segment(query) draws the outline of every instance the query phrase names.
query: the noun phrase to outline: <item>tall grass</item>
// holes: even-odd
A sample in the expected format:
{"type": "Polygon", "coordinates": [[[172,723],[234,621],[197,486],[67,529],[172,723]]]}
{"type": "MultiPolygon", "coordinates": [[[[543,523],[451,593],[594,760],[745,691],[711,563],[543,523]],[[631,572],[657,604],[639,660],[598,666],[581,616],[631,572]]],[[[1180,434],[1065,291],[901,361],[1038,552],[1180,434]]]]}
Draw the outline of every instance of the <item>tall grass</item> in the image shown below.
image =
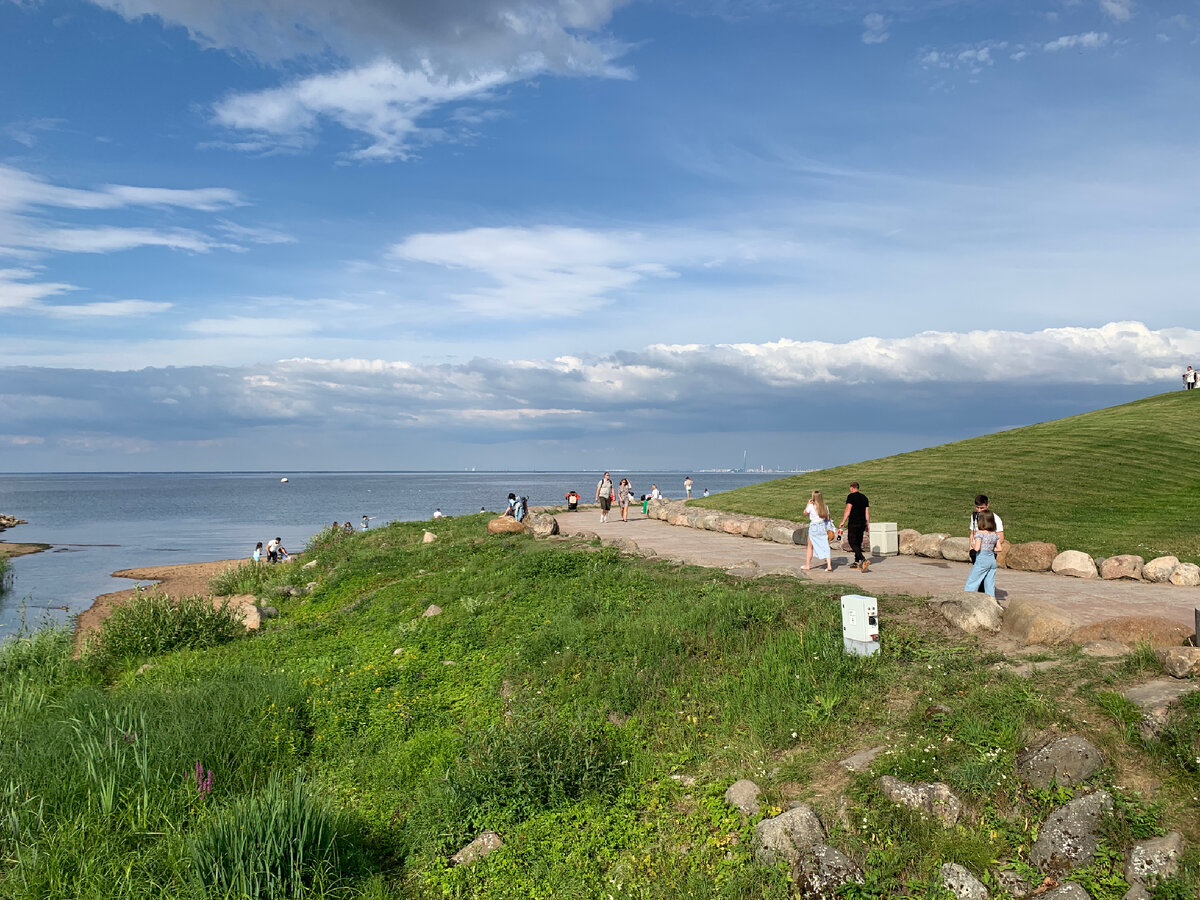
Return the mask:
{"type": "Polygon", "coordinates": [[[174,600],[164,595],[152,593],[138,596],[128,603],[117,608],[103,624],[98,637],[92,639],[88,646],[88,657],[100,666],[111,665],[116,661],[160,654],[179,649],[204,649],[223,643],[245,633],[240,614],[236,609],[213,603],[211,599],[195,596],[174,600]]]}

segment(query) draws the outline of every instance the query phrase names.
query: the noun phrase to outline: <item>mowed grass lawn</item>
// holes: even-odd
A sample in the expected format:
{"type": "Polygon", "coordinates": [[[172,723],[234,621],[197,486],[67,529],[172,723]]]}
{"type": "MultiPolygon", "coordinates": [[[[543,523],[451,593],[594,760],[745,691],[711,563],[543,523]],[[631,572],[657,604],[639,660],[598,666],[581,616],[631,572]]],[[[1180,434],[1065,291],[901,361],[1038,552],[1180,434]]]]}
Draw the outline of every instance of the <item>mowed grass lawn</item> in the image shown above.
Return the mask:
{"type": "Polygon", "coordinates": [[[871,502],[871,520],[897,522],[900,528],[965,535],[974,495],[984,492],[1005,522],[1006,536],[1014,542],[1041,540],[1101,557],[1130,552],[1149,558],[1167,554],[1200,564],[1200,391],[1178,391],[1076,416],[889,457],[807,473],[726,492],[692,504],[728,511],[798,520],[812,490],[821,489],[839,522],[849,481],[858,481],[871,502]]]}

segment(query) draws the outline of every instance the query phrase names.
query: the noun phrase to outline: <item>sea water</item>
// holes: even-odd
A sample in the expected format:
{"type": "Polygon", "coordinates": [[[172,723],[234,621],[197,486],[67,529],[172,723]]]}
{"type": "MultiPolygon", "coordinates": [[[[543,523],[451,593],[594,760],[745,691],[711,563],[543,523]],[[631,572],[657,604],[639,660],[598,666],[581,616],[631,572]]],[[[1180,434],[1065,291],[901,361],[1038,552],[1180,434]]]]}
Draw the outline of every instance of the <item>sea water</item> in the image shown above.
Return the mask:
{"type": "MultiPolygon", "coordinates": [[[[582,502],[592,502],[600,473],[516,472],[450,472],[258,473],[131,473],[0,475],[0,512],[24,519],[29,523],[0,533],[0,541],[51,544],[51,550],[12,559],[13,582],[0,596],[0,639],[16,631],[22,622],[61,621],[87,608],[98,594],[131,587],[135,582],[109,577],[114,570],[248,557],[257,542],[279,537],[290,551],[302,550],[308,537],[335,521],[351,521],[359,531],[364,514],[373,528],[391,521],[429,520],[437,507],[447,516],[503,510],[508,492],[528,497],[531,505],[560,504],[569,490],[579,491],[582,502]]],[[[782,476],[771,473],[692,473],[695,497],[707,488],[712,494],[782,476]]],[[[614,483],[628,476],[638,497],[655,483],[667,497],[682,498],[685,473],[614,472],[614,483]]]]}

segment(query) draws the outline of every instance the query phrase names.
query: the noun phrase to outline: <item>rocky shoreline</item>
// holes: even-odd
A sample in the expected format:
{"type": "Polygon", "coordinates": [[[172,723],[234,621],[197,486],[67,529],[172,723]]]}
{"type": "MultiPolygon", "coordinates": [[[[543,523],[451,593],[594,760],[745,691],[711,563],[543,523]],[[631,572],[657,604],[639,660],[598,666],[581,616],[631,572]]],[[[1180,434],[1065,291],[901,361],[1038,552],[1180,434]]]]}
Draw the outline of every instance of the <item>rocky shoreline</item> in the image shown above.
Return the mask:
{"type": "Polygon", "coordinates": [[[21,519],[8,515],[0,514],[0,532],[21,524],[27,524],[26,520],[21,519]]]}

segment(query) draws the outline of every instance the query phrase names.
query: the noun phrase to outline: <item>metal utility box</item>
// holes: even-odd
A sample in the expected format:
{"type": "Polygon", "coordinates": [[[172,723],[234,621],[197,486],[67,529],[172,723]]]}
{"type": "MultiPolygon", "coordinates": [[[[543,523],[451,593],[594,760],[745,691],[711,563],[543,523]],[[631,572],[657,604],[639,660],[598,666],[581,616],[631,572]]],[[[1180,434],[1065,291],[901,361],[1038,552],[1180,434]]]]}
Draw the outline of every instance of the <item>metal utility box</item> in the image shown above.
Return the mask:
{"type": "Polygon", "coordinates": [[[872,555],[893,556],[899,554],[898,533],[897,523],[889,522],[871,522],[869,528],[870,548],[872,555]]]}
{"type": "Polygon", "coordinates": [[[879,640],[878,608],[876,598],[859,595],[842,595],[841,603],[844,649],[846,653],[863,656],[876,655],[880,650],[879,640]]]}

